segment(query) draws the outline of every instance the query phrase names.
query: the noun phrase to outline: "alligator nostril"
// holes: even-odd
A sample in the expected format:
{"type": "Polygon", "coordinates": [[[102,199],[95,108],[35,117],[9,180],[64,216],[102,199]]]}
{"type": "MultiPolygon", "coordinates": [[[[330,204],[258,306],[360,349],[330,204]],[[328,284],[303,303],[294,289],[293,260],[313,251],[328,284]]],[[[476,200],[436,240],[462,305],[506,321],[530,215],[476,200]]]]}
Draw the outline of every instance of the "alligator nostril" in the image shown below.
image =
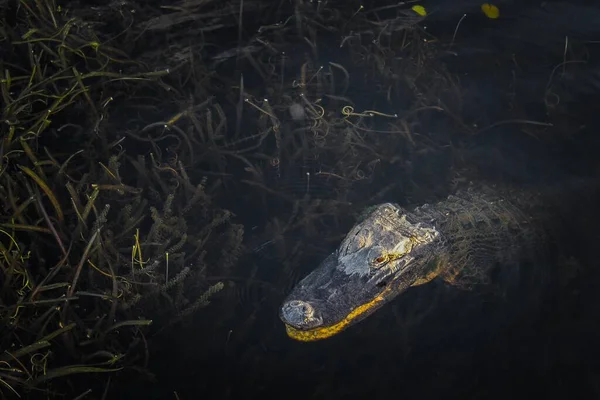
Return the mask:
{"type": "Polygon", "coordinates": [[[315,310],[310,303],[299,300],[292,300],[283,304],[281,311],[281,319],[286,323],[297,328],[311,328],[320,324],[321,319],[315,317],[315,310]]]}

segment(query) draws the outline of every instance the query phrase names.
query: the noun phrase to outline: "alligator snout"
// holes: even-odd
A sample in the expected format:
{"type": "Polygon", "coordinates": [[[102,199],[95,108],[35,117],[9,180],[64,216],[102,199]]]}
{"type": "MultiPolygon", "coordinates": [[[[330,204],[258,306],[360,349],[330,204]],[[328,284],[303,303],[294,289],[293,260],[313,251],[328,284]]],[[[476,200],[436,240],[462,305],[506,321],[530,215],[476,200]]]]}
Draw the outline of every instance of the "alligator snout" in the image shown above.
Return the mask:
{"type": "Polygon", "coordinates": [[[297,329],[305,330],[314,328],[323,325],[323,319],[320,314],[310,303],[299,300],[291,300],[286,302],[285,302],[281,308],[280,318],[284,323],[297,329]]]}

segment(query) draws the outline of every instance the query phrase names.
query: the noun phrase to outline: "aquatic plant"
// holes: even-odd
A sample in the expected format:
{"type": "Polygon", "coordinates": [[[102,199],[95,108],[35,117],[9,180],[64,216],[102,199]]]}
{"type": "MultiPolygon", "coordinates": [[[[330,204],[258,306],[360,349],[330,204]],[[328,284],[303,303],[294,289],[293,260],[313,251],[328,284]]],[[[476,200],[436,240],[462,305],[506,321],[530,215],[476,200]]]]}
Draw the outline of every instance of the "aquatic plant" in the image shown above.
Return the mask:
{"type": "Polygon", "coordinates": [[[0,30],[4,47],[0,63],[2,106],[0,157],[0,318],[2,325],[0,344],[0,391],[5,395],[50,397],[68,392],[84,396],[99,386],[91,380],[71,378],[85,374],[107,374],[100,387],[107,392],[116,371],[131,370],[143,371],[148,362],[147,331],[153,320],[161,322],[157,330],[190,314],[210,302],[210,297],[223,288],[223,283],[202,279],[215,261],[224,269],[236,261],[243,235],[243,227],[231,221],[232,213],[213,204],[206,178],[191,179],[183,166],[193,158],[194,146],[174,160],[166,160],[149,133],[151,125],[128,136],[112,128],[111,112],[119,105],[141,93],[161,89],[160,79],[170,72],[166,70],[152,70],[98,39],[82,19],[72,18],[52,1],[21,2],[5,6],[0,30]],[[129,150],[138,137],[143,146],[139,152],[129,150]],[[149,157],[144,157],[146,143],[151,143],[149,157]],[[122,171],[124,163],[132,173],[122,171]],[[220,250],[213,250],[217,240],[220,250]]]}
{"type": "Polygon", "coordinates": [[[153,3],[117,2],[92,8],[71,2],[60,7],[51,0],[21,1],[5,4],[1,23],[0,92],[2,99],[0,162],[0,248],[1,288],[0,391],[20,396],[107,393],[131,372],[152,375],[149,365],[153,341],[216,297],[222,303],[204,322],[206,332],[225,330],[225,344],[234,349],[252,330],[268,296],[280,298],[301,275],[305,257],[325,251],[336,241],[359,210],[386,197],[428,199],[447,192],[445,187],[454,184],[454,142],[486,130],[465,122],[460,81],[449,75],[439,60],[440,42],[420,25],[428,13],[402,4],[371,8],[345,2],[282,2],[278,8],[252,1],[184,1],[160,7],[153,3]],[[437,169],[421,161],[432,156],[444,160],[437,169]],[[275,258],[276,270],[263,267],[275,258]],[[427,189],[428,180],[443,184],[427,189]]]}

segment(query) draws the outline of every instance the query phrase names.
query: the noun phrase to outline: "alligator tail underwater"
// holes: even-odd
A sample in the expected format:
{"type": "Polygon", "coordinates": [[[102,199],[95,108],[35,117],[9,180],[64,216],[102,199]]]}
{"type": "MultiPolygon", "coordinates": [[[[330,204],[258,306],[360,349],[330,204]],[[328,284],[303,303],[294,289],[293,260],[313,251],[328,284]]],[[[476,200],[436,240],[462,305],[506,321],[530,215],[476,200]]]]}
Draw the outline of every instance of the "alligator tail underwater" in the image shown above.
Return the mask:
{"type": "Polygon", "coordinates": [[[457,287],[469,288],[476,284],[487,282],[494,267],[506,268],[524,261],[539,263],[551,243],[560,246],[564,229],[562,222],[570,218],[564,215],[564,209],[573,210],[573,204],[585,196],[590,185],[577,183],[539,192],[489,186],[469,187],[439,202],[406,209],[392,203],[385,203],[369,208],[333,253],[326,258],[317,269],[300,281],[285,300],[280,310],[280,318],[284,322],[288,336],[299,341],[315,341],[333,336],[365,318],[409,288],[427,283],[437,277],[457,287]],[[557,196],[566,192],[571,196],[557,196]]]}

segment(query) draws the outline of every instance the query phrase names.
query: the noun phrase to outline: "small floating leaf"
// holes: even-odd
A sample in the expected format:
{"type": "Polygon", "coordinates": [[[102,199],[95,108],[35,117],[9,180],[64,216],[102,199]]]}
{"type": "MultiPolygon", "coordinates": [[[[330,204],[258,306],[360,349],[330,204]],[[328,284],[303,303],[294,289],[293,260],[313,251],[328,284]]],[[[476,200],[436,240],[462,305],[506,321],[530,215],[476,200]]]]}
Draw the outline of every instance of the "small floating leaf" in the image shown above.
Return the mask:
{"type": "Polygon", "coordinates": [[[488,18],[493,19],[497,19],[499,16],[499,8],[494,5],[487,3],[485,3],[481,5],[481,9],[482,11],[488,18]]]}
{"type": "Polygon", "coordinates": [[[419,5],[416,5],[411,7],[411,9],[420,16],[424,17],[427,15],[427,11],[426,10],[423,6],[419,5]]]}

